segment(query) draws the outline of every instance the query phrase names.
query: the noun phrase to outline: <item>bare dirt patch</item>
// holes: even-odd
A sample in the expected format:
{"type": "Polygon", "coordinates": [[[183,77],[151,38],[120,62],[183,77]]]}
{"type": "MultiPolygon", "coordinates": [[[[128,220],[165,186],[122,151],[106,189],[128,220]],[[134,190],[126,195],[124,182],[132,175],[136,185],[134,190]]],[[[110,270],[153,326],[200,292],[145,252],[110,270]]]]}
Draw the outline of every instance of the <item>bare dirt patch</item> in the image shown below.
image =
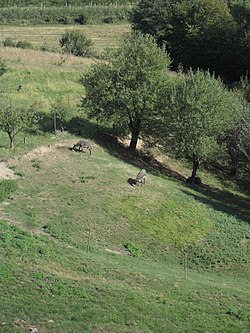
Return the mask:
{"type": "Polygon", "coordinates": [[[9,168],[8,167],[4,162],[0,162],[0,180],[5,179],[16,179],[19,177],[13,172],[14,171],[9,168]]]}

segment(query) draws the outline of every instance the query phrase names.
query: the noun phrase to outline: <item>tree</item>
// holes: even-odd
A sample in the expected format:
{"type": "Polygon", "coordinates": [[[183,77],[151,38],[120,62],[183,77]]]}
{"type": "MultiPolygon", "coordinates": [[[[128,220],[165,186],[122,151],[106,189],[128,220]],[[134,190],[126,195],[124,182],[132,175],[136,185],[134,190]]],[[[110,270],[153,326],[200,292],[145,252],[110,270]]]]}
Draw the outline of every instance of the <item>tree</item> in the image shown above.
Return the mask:
{"type": "Polygon", "coordinates": [[[86,95],[83,101],[83,105],[88,111],[88,115],[102,121],[107,121],[115,123],[126,133],[131,133],[130,149],[133,153],[136,149],[137,143],[139,136],[143,137],[154,123],[152,120],[156,117],[164,102],[170,82],[167,72],[170,61],[164,50],[159,48],[155,42],[154,38],[149,35],[145,36],[140,33],[134,33],[124,37],[121,42],[119,48],[110,55],[108,61],[104,61],[100,63],[93,65],[90,72],[81,80],[85,87],[86,95]]]}
{"type": "Polygon", "coordinates": [[[246,77],[241,79],[236,92],[242,100],[242,108],[239,109],[237,114],[235,114],[233,123],[231,121],[230,127],[225,130],[220,136],[220,143],[224,146],[229,158],[230,174],[232,177],[236,177],[239,170],[244,168],[249,169],[250,163],[250,103],[250,83],[246,77]]]}
{"type": "Polygon", "coordinates": [[[72,30],[67,30],[61,37],[59,41],[64,53],[71,54],[77,56],[86,56],[90,55],[91,51],[91,48],[93,44],[91,40],[92,39],[87,38],[80,30],[74,29],[72,30]]]}
{"type": "Polygon", "coordinates": [[[183,157],[191,160],[193,164],[192,174],[190,178],[191,183],[195,182],[198,168],[200,164],[201,160],[205,160],[211,155],[218,144],[217,137],[221,132],[226,130],[234,120],[234,113],[239,110],[242,106],[241,102],[231,93],[225,88],[221,81],[217,79],[208,72],[198,71],[196,72],[189,70],[186,76],[180,78],[173,90],[169,103],[169,107],[165,112],[165,124],[166,122],[164,146],[170,154],[179,157],[183,157]]]}
{"type": "Polygon", "coordinates": [[[250,156],[250,140],[249,142],[250,134],[250,109],[249,105],[245,105],[241,112],[235,121],[230,128],[223,133],[223,140],[226,145],[227,152],[229,156],[230,160],[230,176],[235,177],[240,167],[249,166],[250,156]]]}
{"type": "Polygon", "coordinates": [[[73,118],[74,114],[74,110],[69,100],[65,100],[61,97],[58,97],[52,104],[51,114],[53,118],[54,131],[56,132],[57,131],[57,127],[58,125],[62,133],[65,129],[67,122],[68,122],[73,118]]]}
{"type": "Polygon", "coordinates": [[[172,64],[172,68],[176,70],[181,62],[185,70],[190,68],[197,69],[210,70],[211,73],[215,73],[230,81],[239,80],[240,76],[245,75],[249,67],[249,38],[247,25],[240,25],[233,16],[226,2],[218,0],[171,0],[167,1],[161,0],[141,0],[131,15],[131,20],[133,29],[148,33],[155,37],[159,45],[166,44],[166,49],[173,60],[172,64]]]}
{"type": "Polygon", "coordinates": [[[15,148],[15,138],[18,133],[22,130],[29,127],[34,123],[36,118],[36,114],[33,107],[26,108],[17,104],[16,102],[10,100],[8,97],[4,96],[1,100],[0,105],[1,108],[0,113],[0,129],[4,132],[8,134],[10,144],[10,148],[15,148]]]}

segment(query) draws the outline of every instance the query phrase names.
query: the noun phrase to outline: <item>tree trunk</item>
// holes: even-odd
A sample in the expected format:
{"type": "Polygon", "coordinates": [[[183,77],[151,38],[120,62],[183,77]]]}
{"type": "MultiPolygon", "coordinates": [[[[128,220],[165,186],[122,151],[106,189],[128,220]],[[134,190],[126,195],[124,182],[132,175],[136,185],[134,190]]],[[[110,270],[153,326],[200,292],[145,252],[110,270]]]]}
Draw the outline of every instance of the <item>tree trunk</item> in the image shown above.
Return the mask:
{"type": "Polygon", "coordinates": [[[54,114],[53,122],[54,128],[55,133],[57,130],[57,116],[55,112],[54,114]]]}
{"type": "Polygon", "coordinates": [[[236,177],[237,167],[237,159],[236,159],[234,154],[233,153],[229,153],[231,158],[230,174],[229,172],[230,177],[234,178],[236,177]]]}
{"type": "Polygon", "coordinates": [[[194,153],[193,154],[193,167],[192,174],[190,178],[191,185],[192,184],[196,183],[195,182],[195,180],[198,168],[200,163],[199,156],[198,154],[194,153]]]}
{"type": "Polygon", "coordinates": [[[229,174],[230,177],[235,178],[236,176],[237,169],[236,165],[231,165],[230,171],[229,174]]]}
{"type": "Polygon", "coordinates": [[[140,132],[140,129],[141,119],[137,119],[134,125],[131,118],[130,120],[130,125],[129,125],[131,132],[131,139],[129,148],[132,153],[134,153],[136,150],[136,148],[140,132]]]}
{"type": "Polygon", "coordinates": [[[137,131],[134,131],[133,130],[132,135],[129,148],[133,154],[136,150],[136,148],[138,140],[139,133],[137,131]]]}
{"type": "Polygon", "coordinates": [[[13,133],[8,132],[10,147],[10,149],[15,149],[15,137],[11,134],[13,133]]]}

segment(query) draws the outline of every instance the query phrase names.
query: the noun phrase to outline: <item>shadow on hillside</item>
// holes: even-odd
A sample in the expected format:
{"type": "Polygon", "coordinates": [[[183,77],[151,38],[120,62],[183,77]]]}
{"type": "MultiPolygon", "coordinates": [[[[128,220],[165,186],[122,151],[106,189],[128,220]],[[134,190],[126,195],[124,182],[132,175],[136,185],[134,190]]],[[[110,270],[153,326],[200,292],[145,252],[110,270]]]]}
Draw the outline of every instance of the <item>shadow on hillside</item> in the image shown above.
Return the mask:
{"type": "MultiPolygon", "coordinates": [[[[91,138],[91,139],[96,136],[96,125],[86,119],[84,119],[81,117],[75,117],[70,120],[66,122],[62,123],[57,118],[56,122],[56,126],[57,130],[68,131],[68,132],[77,136],[82,136],[86,138],[91,138]]],[[[41,113],[39,116],[38,125],[38,130],[47,133],[53,133],[55,130],[54,126],[55,126],[53,117],[50,115],[45,113],[41,113]]]]}
{"type": "Polygon", "coordinates": [[[248,200],[240,197],[228,191],[223,190],[204,184],[197,186],[193,186],[189,183],[187,181],[185,177],[179,173],[166,167],[152,156],[140,151],[132,155],[127,148],[120,144],[114,136],[107,136],[103,135],[98,137],[97,143],[105,149],[111,154],[122,160],[139,168],[145,168],[147,171],[157,175],[164,175],[170,178],[183,182],[184,186],[194,189],[198,194],[193,194],[188,191],[183,190],[186,194],[191,195],[197,200],[206,204],[212,207],[216,210],[221,211],[241,219],[250,224],[250,204],[248,200]],[[207,196],[205,198],[201,195],[207,196]]]}
{"type": "MultiPolygon", "coordinates": [[[[122,160],[127,163],[137,167],[140,169],[144,168],[149,172],[156,175],[163,175],[175,180],[183,182],[186,187],[194,189],[198,194],[193,194],[188,191],[183,190],[186,194],[191,195],[197,200],[210,206],[217,210],[222,211],[234,216],[238,217],[247,222],[250,223],[250,218],[249,214],[250,210],[250,204],[247,199],[239,197],[228,191],[224,191],[205,184],[198,186],[192,186],[183,175],[167,167],[153,157],[153,156],[140,151],[133,154],[125,147],[120,143],[118,141],[116,136],[111,134],[104,134],[107,132],[102,128],[97,128],[95,124],[86,119],[79,118],[75,117],[67,125],[67,129],[70,133],[84,138],[93,140],[97,144],[107,151],[110,154],[122,160]],[[203,195],[207,196],[207,198],[202,196],[203,195]]],[[[129,178],[128,184],[132,185],[132,178],[129,178]]]]}
{"type": "Polygon", "coordinates": [[[192,197],[196,200],[211,207],[215,210],[223,212],[240,219],[250,224],[250,205],[249,200],[239,197],[231,193],[231,192],[219,190],[211,187],[207,185],[203,185],[198,187],[195,187],[196,193],[192,193],[183,189],[182,192],[192,197]]]}
{"type": "Polygon", "coordinates": [[[112,135],[105,135],[103,134],[98,136],[97,143],[105,149],[112,155],[122,160],[127,163],[137,167],[141,169],[144,168],[149,172],[156,175],[164,175],[168,177],[183,181],[185,181],[185,179],[182,175],[175,171],[170,169],[165,166],[151,155],[148,154],[141,151],[137,151],[136,153],[131,153],[129,149],[125,147],[120,143],[118,142],[116,137],[112,135]]]}

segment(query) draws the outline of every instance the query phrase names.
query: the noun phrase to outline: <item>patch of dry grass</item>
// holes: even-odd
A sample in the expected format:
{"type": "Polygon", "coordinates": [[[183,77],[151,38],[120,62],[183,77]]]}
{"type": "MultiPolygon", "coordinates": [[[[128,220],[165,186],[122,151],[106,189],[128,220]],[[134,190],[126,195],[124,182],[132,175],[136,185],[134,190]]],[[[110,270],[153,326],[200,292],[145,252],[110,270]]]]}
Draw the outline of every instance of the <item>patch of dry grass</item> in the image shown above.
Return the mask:
{"type": "Polygon", "coordinates": [[[49,26],[41,26],[37,27],[25,26],[16,27],[10,26],[0,26],[0,43],[8,37],[17,40],[25,40],[31,43],[33,46],[38,48],[45,45],[52,48],[60,48],[59,44],[59,40],[61,36],[66,30],[75,29],[81,30],[89,38],[93,41],[95,50],[98,52],[104,51],[103,50],[108,47],[115,47],[120,37],[125,33],[130,31],[130,26],[127,22],[122,24],[104,24],[94,25],[72,26],[68,25],[49,26]]]}
{"type": "Polygon", "coordinates": [[[37,50],[25,49],[6,47],[0,47],[0,57],[3,59],[15,64],[16,68],[20,67],[22,70],[37,69],[46,69],[52,65],[56,65],[58,66],[57,70],[63,71],[67,69],[71,71],[80,67],[88,66],[92,64],[94,60],[87,58],[77,57],[69,55],[63,55],[59,53],[43,52],[37,50]]]}

